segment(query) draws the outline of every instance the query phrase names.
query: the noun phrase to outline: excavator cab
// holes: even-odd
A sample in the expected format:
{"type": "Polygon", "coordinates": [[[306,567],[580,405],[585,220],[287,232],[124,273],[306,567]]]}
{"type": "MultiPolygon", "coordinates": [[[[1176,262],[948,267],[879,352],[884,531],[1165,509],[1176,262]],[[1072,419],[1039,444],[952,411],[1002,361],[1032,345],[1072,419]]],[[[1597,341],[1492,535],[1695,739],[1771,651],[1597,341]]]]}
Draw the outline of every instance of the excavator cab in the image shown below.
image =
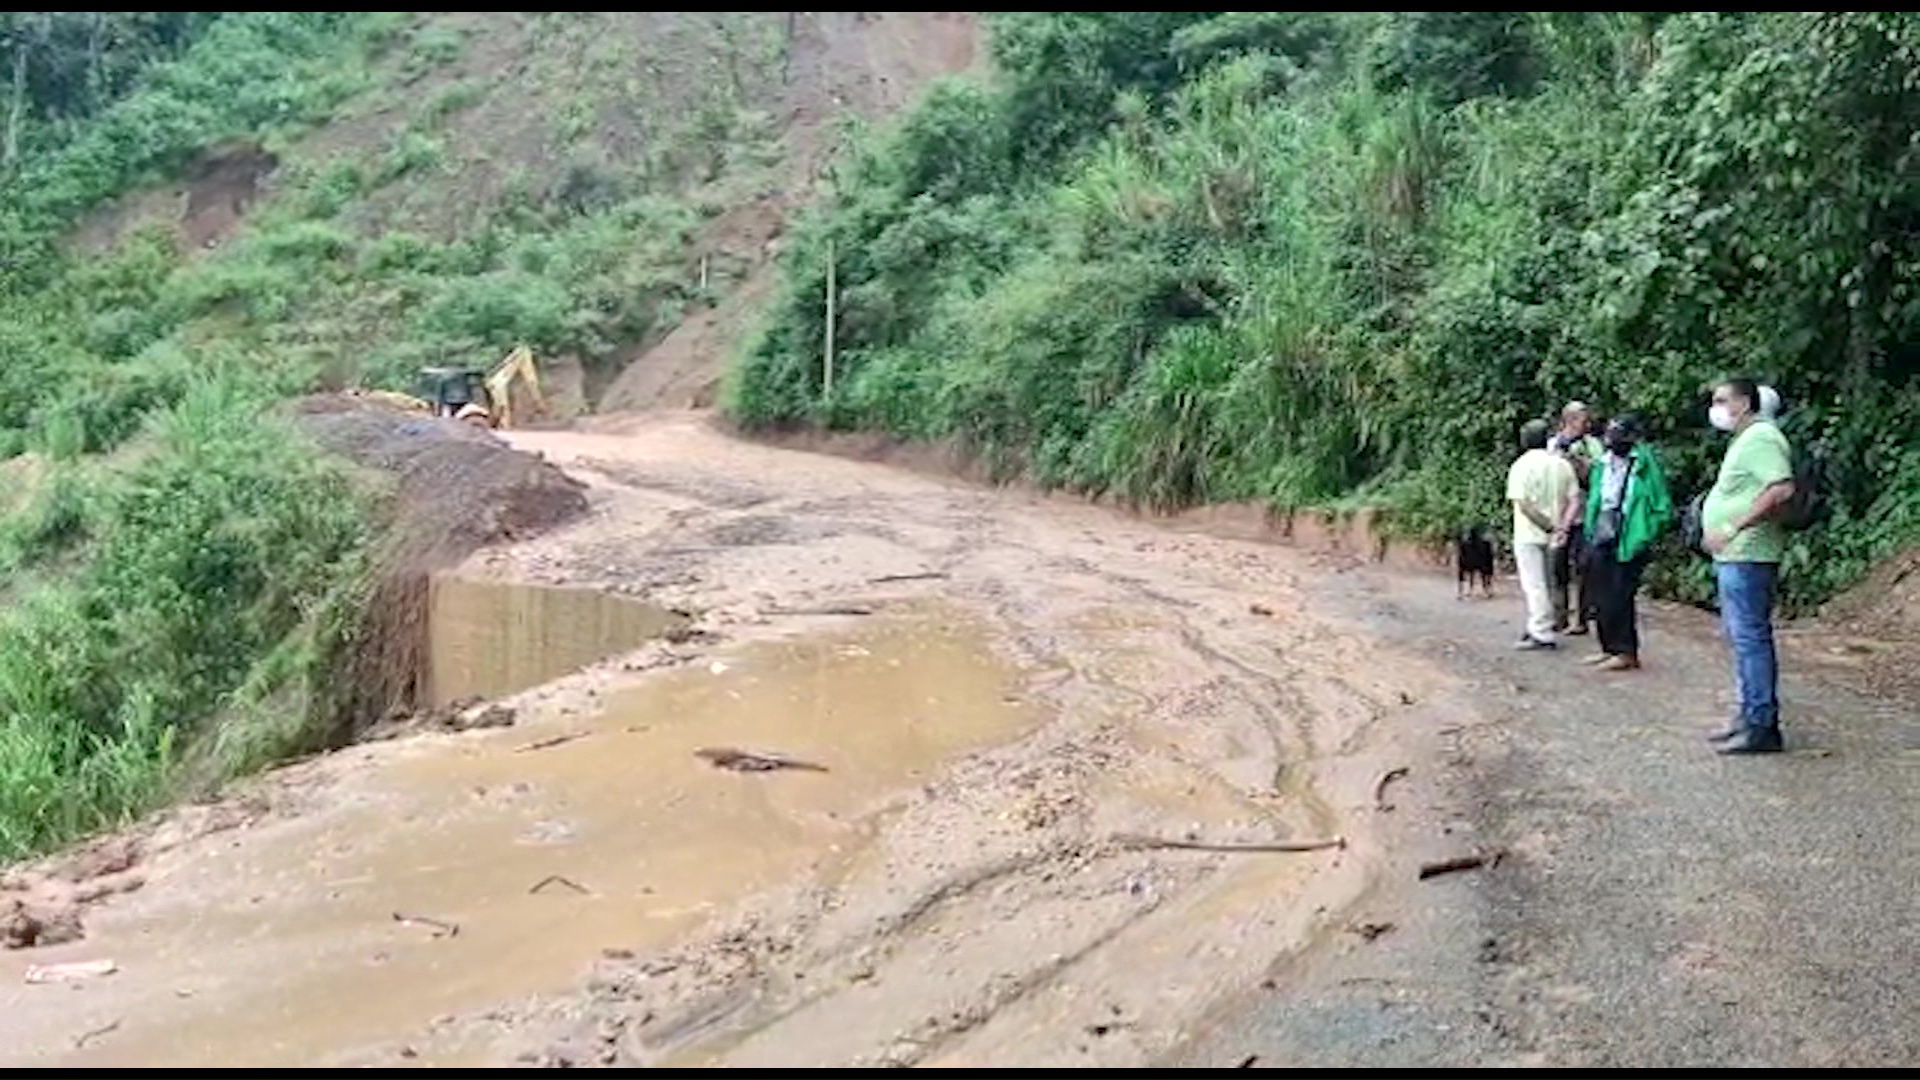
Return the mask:
{"type": "Polygon", "coordinates": [[[429,404],[432,414],[438,417],[487,420],[491,412],[483,373],[477,369],[460,367],[428,367],[421,370],[421,398],[429,404]]]}
{"type": "Polygon", "coordinates": [[[421,369],[421,400],[434,416],[451,418],[496,428],[513,428],[525,419],[539,417],[548,413],[548,405],[541,388],[537,367],[529,348],[516,348],[490,372],[468,367],[429,367],[421,369]]]}

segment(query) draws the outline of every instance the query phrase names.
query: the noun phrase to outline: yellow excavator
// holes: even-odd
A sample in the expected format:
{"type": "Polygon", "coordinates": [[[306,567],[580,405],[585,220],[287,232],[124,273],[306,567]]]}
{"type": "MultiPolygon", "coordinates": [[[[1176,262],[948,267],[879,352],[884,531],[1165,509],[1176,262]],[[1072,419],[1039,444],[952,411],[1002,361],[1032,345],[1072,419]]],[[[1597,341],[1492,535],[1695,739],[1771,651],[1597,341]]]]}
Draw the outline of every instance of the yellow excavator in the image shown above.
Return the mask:
{"type": "Polygon", "coordinates": [[[522,346],[512,351],[490,374],[466,367],[427,367],[420,370],[421,395],[413,396],[391,391],[360,391],[359,396],[381,400],[409,411],[421,412],[495,428],[513,428],[525,418],[514,392],[522,387],[533,416],[545,415],[548,409],[531,351],[522,346]]]}

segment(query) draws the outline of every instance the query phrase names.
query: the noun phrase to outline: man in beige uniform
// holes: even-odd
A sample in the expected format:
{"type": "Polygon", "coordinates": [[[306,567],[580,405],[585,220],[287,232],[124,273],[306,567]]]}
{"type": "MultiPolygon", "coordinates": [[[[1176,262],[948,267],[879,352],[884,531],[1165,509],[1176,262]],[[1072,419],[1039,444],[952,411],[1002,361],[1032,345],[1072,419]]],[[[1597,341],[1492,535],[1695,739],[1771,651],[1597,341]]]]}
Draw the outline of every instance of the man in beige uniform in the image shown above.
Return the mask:
{"type": "Polygon", "coordinates": [[[1524,650],[1557,648],[1550,572],[1552,547],[1566,542],[1565,526],[1571,518],[1577,484],[1573,469],[1566,458],[1549,450],[1550,428],[1546,421],[1531,420],[1520,428],[1522,452],[1509,469],[1506,495],[1514,510],[1514,554],[1527,611],[1526,628],[1515,647],[1524,650]]]}

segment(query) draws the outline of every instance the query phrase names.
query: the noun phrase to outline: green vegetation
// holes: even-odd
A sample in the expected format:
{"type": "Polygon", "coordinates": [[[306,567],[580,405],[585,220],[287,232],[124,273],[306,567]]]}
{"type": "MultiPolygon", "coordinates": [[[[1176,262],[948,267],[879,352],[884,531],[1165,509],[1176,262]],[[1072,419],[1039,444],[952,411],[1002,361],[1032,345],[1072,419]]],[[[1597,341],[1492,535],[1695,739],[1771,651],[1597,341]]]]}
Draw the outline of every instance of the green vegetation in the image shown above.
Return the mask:
{"type": "Polygon", "coordinates": [[[11,13],[0,17],[0,76],[7,88],[0,211],[0,456],[12,482],[0,500],[0,863],[113,824],[193,785],[314,745],[310,690],[344,645],[370,569],[376,492],[321,455],[272,407],[303,391],[355,382],[409,388],[418,365],[455,358],[484,365],[519,343],[594,364],[672,327],[683,306],[703,299],[685,247],[692,230],[771,159],[769,121],[756,110],[780,43],[773,18],[720,13],[624,36],[652,45],[609,50],[601,12],[489,16],[482,35],[464,13],[11,13]],[[682,68],[722,61],[732,77],[692,80],[682,68]],[[513,79],[497,83],[501,55],[517,57],[513,79]],[[658,121],[638,117],[637,101],[660,105],[658,121]]]}
{"type": "MultiPolygon", "coordinates": [[[[1800,606],[1825,598],[1920,530],[1920,398],[1915,229],[1920,226],[1920,17],[1903,13],[1461,13],[1007,13],[989,16],[996,81],[948,84],[887,130],[863,135],[837,171],[835,192],[788,248],[784,293],[732,378],[728,407],[750,428],[816,424],[961,440],[1002,473],[1166,509],[1209,500],[1266,500],[1278,508],[1378,506],[1403,533],[1439,537],[1471,518],[1499,520],[1500,482],[1518,423],[1575,396],[1650,419],[1680,495],[1707,482],[1719,447],[1703,421],[1708,383],[1730,373],[1771,379],[1789,399],[1788,433],[1827,454],[1834,517],[1795,546],[1786,588],[1800,606]],[[835,380],[825,386],[828,259],[836,279],[835,380]]],[[[1705,569],[1670,544],[1652,579],[1669,596],[1702,597],[1705,569]]]]}
{"type": "Polygon", "coordinates": [[[89,120],[120,97],[151,64],[175,57],[213,24],[220,13],[203,12],[0,12],[0,73],[5,79],[4,128],[0,128],[0,171],[13,171],[25,158],[74,136],[89,120]]]}
{"type": "MultiPolygon", "coordinates": [[[[1796,547],[1791,597],[1816,602],[1915,535],[1920,518],[1915,270],[1920,22],[1906,14],[1008,13],[990,16],[995,83],[946,85],[897,124],[860,135],[835,169],[827,202],[787,244],[785,290],[730,386],[730,408],[749,425],[821,424],[963,440],[1003,473],[1159,507],[1241,498],[1290,507],[1382,506],[1394,528],[1429,536],[1497,510],[1499,474],[1517,422],[1573,395],[1649,415],[1682,492],[1706,478],[1717,445],[1701,423],[1706,382],[1733,370],[1773,379],[1793,403],[1789,429],[1827,452],[1835,516],[1796,547]],[[829,253],[837,286],[836,381],[823,386],[829,253]]],[[[761,192],[774,159],[784,13],[14,12],[0,14],[0,637],[0,861],[45,849],[318,739],[308,707],[343,647],[372,566],[380,491],[321,456],[272,406],[308,389],[361,382],[404,387],[423,361],[486,362],[518,343],[598,369],[663,334],[704,294],[687,243],[706,219],[761,192]]],[[[1672,595],[1699,596],[1699,566],[1670,552],[1655,581],[1672,595]]]]}
{"type": "MultiPolygon", "coordinates": [[[[7,606],[0,618],[0,860],[39,850],[145,809],[170,791],[197,723],[235,707],[262,662],[283,648],[319,652],[323,612],[361,557],[364,501],[340,470],[324,465],[293,433],[261,415],[263,405],[304,380],[296,367],[254,363],[245,341],[215,342],[213,270],[193,272],[156,233],[106,257],[86,260],[61,250],[62,236],[82,211],[185,162],[204,145],[316,118],[354,89],[354,59],[375,23],[340,16],[263,13],[193,24],[198,38],[177,60],[137,36],[111,38],[147,62],[81,103],[67,100],[69,81],[12,83],[23,132],[5,179],[0,241],[0,441],[26,484],[0,528],[0,564],[7,572],[7,606]]],[[[19,34],[19,27],[119,13],[13,13],[4,66],[13,72],[60,68],[61,36],[19,34]]]]}

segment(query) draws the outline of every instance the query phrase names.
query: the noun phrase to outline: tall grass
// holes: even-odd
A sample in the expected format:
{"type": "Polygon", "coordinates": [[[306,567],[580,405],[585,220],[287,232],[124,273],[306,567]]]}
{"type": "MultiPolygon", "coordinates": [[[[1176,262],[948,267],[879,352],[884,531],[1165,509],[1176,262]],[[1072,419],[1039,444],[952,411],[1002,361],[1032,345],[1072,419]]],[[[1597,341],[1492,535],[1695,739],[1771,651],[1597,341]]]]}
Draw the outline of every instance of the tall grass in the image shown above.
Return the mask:
{"type": "Polygon", "coordinates": [[[263,659],[304,630],[320,603],[358,568],[366,528],[363,497],[337,469],[289,429],[261,417],[262,400],[214,380],[199,383],[151,425],[151,443],[126,470],[102,470],[79,492],[56,488],[52,510],[35,510],[39,520],[76,521],[92,536],[72,571],[40,583],[0,615],[0,851],[0,859],[21,856],[146,810],[169,791],[179,753],[199,723],[229,706],[263,659]]]}

